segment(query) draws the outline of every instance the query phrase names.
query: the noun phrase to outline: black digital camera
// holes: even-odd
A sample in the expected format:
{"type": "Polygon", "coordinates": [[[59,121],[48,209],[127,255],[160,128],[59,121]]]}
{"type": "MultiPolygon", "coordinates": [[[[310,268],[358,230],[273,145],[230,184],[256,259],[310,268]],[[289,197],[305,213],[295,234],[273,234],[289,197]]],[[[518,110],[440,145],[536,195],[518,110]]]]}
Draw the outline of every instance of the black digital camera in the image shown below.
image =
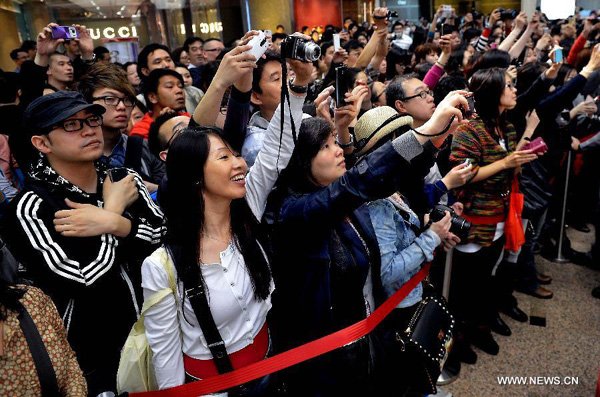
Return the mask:
{"type": "Polygon", "coordinates": [[[501,21],[512,20],[516,19],[517,15],[518,17],[518,12],[515,10],[505,10],[504,8],[500,8],[498,9],[501,13],[501,21]]]}
{"type": "Polygon", "coordinates": [[[320,46],[312,41],[296,35],[290,35],[281,42],[281,57],[284,59],[293,59],[305,62],[313,62],[319,59],[321,54],[320,46]]]}
{"type": "Polygon", "coordinates": [[[388,20],[392,18],[398,18],[398,13],[395,11],[388,11],[388,13],[384,16],[379,16],[373,15],[373,19],[380,19],[378,20],[386,19],[388,20]]]}
{"type": "Polygon", "coordinates": [[[450,232],[458,236],[459,238],[464,239],[469,235],[470,229],[472,224],[464,218],[458,216],[452,208],[441,204],[437,204],[433,209],[430,214],[430,222],[437,222],[442,219],[445,215],[445,211],[449,212],[451,216],[451,225],[450,232]]]}

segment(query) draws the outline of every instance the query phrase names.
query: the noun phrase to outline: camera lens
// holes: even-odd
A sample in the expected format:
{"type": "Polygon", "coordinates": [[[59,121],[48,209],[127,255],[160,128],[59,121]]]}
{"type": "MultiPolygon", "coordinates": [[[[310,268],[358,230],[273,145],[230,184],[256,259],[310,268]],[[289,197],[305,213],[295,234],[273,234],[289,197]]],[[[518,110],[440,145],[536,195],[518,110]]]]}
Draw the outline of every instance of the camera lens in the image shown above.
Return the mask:
{"type": "Polygon", "coordinates": [[[311,42],[306,42],[304,46],[304,59],[309,62],[313,62],[319,59],[321,54],[321,50],[319,46],[315,43],[311,42]]]}

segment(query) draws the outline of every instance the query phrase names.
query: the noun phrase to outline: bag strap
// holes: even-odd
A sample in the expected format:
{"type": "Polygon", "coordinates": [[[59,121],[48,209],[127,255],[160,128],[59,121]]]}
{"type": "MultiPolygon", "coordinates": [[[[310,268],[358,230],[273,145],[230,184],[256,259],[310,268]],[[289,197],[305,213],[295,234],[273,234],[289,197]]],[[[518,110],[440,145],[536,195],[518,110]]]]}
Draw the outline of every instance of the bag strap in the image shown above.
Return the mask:
{"type": "Polygon", "coordinates": [[[184,282],[185,294],[189,299],[213,358],[214,362],[219,374],[223,374],[234,370],[230,360],[224,343],[216,325],[208,303],[203,284],[201,280],[194,282],[190,280],[184,282]]]}
{"type": "Polygon", "coordinates": [[[25,337],[35,364],[36,369],[41,387],[42,392],[42,396],[47,397],[60,396],[57,383],[56,374],[49,356],[38,330],[33,320],[28,312],[22,304],[18,303],[20,307],[20,312],[18,318],[22,330],[25,337]]]}
{"type": "Polygon", "coordinates": [[[139,136],[129,136],[127,139],[126,151],[125,156],[124,167],[129,168],[135,170],[140,175],[142,170],[141,163],[143,144],[143,138],[139,136]]]}
{"type": "Polygon", "coordinates": [[[365,319],[336,332],[269,358],[239,369],[227,374],[213,377],[168,389],[142,393],[131,393],[129,397],[192,397],[209,394],[228,389],[278,371],[334,350],[358,339],[373,331],[380,322],[425,278],[429,271],[430,263],[428,263],[369,316],[365,319]]]}

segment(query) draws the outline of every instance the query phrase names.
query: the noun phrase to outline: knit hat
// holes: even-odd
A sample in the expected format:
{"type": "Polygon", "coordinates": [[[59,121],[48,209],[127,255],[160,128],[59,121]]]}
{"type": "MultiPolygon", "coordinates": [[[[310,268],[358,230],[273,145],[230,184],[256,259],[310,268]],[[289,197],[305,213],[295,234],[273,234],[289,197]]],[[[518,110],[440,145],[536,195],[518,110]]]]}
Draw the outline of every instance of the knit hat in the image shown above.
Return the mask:
{"type": "Polygon", "coordinates": [[[371,147],[388,135],[398,130],[402,133],[406,132],[412,127],[413,119],[411,116],[405,113],[399,113],[394,109],[388,106],[380,106],[372,109],[364,113],[357,122],[354,129],[355,138],[355,142],[354,146],[358,156],[365,154],[367,146],[371,147]]]}

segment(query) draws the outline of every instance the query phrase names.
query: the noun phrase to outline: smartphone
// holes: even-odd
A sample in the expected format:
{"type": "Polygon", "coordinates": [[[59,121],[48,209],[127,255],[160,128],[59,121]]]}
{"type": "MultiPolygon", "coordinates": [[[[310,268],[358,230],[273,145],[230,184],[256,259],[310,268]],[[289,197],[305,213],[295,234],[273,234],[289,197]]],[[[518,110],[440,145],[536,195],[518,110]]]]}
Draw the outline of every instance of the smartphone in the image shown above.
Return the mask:
{"type": "Polygon", "coordinates": [[[257,62],[267,50],[270,44],[267,36],[264,31],[260,31],[258,35],[254,36],[248,43],[252,48],[246,52],[256,57],[257,62]]]}
{"type": "Polygon", "coordinates": [[[558,63],[562,62],[563,58],[563,56],[562,49],[557,47],[556,49],[555,47],[554,58],[554,63],[558,63]]]}
{"type": "Polygon", "coordinates": [[[349,84],[348,71],[346,66],[342,65],[335,69],[335,98],[337,107],[341,107],[346,105],[345,95],[349,89],[349,84]]]}
{"type": "Polygon", "coordinates": [[[442,8],[443,12],[442,12],[441,17],[442,19],[446,19],[452,16],[452,7],[449,5],[443,5],[442,8]]]}
{"type": "Polygon", "coordinates": [[[120,168],[113,168],[109,170],[109,176],[112,183],[117,182],[121,180],[127,176],[128,172],[126,168],[118,167],[120,168]]]}
{"type": "Polygon", "coordinates": [[[51,31],[53,39],[57,39],[72,40],[80,37],[76,28],[72,26],[59,26],[57,27],[51,27],[51,31]]]}
{"type": "Polygon", "coordinates": [[[460,109],[462,113],[464,119],[468,119],[472,117],[472,116],[475,111],[475,102],[474,97],[472,94],[464,97],[466,98],[468,104],[468,108],[466,109],[461,105],[460,104],[460,109]]]}
{"type": "Polygon", "coordinates": [[[452,34],[453,30],[453,26],[445,23],[441,25],[441,35],[443,36],[448,34],[452,34]]]}
{"type": "Polygon", "coordinates": [[[520,149],[523,150],[532,150],[532,153],[535,154],[546,152],[548,149],[548,147],[542,138],[543,137],[538,137],[526,145],[525,145],[520,149]]]}
{"type": "Polygon", "coordinates": [[[466,159],[463,163],[463,168],[466,168],[471,166],[471,164],[472,164],[470,159],[466,159]]]}
{"type": "Polygon", "coordinates": [[[341,48],[340,39],[340,35],[336,33],[337,34],[333,34],[333,38],[334,50],[336,52],[341,48]]]}

